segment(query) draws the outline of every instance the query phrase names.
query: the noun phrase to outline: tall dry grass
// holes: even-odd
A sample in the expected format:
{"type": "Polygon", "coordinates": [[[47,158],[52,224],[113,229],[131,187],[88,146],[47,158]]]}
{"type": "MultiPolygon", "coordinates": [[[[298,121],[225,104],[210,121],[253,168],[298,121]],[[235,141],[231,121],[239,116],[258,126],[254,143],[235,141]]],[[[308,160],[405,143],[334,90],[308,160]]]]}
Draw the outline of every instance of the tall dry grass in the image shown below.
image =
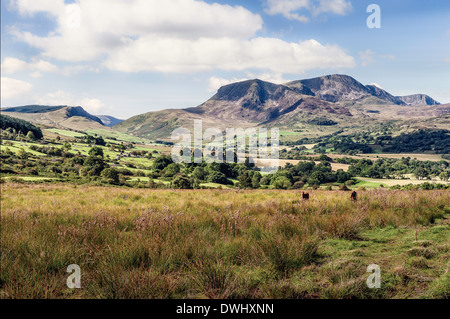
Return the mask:
{"type": "Polygon", "coordinates": [[[6,298],[273,298],[296,295],[292,291],[283,293],[290,285],[283,286],[296,272],[317,262],[319,257],[317,251],[322,241],[331,238],[358,239],[362,230],[390,225],[395,227],[425,225],[444,215],[444,210],[450,201],[450,191],[391,191],[379,190],[360,192],[358,203],[351,202],[347,192],[312,191],[310,201],[302,201],[297,191],[173,190],[150,190],[94,187],[88,186],[4,184],[1,193],[1,262],[0,275],[1,297],[6,298]],[[71,290],[65,286],[68,264],[78,264],[82,271],[82,289],[71,290]]]}

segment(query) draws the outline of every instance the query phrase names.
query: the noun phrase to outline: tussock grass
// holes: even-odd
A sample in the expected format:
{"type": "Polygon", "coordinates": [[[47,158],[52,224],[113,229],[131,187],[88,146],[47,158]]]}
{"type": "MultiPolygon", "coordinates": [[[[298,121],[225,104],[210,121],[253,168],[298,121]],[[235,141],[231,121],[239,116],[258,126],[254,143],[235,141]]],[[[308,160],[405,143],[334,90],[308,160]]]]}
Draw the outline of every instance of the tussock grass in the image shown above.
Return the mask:
{"type": "Polygon", "coordinates": [[[377,190],[360,192],[358,202],[351,202],[347,192],[311,191],[309,201],[300,201],[300,193],[293,191],[258,190],[254,191],[218,190],[150,190],[64,185],[11,184],[2,185],[0,296],[4,298],[373,298],[403,296],[415,285],[416,296],[424,296],[427,285],[433,284],[435,293],[425,296],[431,298],[447,296],[445,277],[441,272],[447,267],[449,230],[448,224],[442,223],[450,198],[450,191],[393,191],[377,190]],[[368,289],[365,284],[367,266],[374,262],[382,264],[387,271],[385,288],[377,291],[368,289]],[[82,269],[82,289],[71,290],[66,287],[66,267],[77,263],[82,269]],[[424,286],[417,284],[422,271],[430,272],[427,276],[434,279],[424,286]],[[406,272],[393,271],[399,261],[411,268],[406,272]],[[416,242],[414,236],[415,230],[424,228],[416,242]],[[386,249],[396,257],[388,259],[386,249]],[[388,246],[394,241],[395,248],[388,246]]]}

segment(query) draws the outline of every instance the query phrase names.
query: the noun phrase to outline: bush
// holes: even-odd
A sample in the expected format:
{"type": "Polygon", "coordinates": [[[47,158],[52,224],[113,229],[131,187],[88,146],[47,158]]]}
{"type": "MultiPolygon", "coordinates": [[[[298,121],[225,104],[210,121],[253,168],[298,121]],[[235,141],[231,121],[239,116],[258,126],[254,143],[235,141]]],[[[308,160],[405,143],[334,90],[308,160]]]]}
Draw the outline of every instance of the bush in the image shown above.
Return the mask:
{"type": "Polygon", "coordinates": [[[179,189],[192,189],[193,187],[193,183],[191,179],[185,175],[177,175],[172,181],[171,186],[172,188],[179,189]]]}
{"type": "Polygon", "coordinates": [[[119,185],[119,173],[117,169],[113,168],[107,168],[102,171],[101,175],[108,183],[117,185],[118,183],[119,185]]]}
{"type": "Polygon", "coordinates": [[[226,185],[233,185],[234,183],[225,176],[225,174],[216,171],[212,171],[208,176],[207,181],[211,183],[216,183],[226,185]]]}
{"type": "Polygon", "coordinates": [[[277,189],[289,189],[292,185],[288,178],[284,176],[279,176],[281,177],[277,177],[271,184],[277,189]]]}
{"type": "Polygon", "coordinates": [[[305,183],[302,181],[298,181],[294,183],[293,188],[296,189],[301,189],[304,187],[305,183]]]}

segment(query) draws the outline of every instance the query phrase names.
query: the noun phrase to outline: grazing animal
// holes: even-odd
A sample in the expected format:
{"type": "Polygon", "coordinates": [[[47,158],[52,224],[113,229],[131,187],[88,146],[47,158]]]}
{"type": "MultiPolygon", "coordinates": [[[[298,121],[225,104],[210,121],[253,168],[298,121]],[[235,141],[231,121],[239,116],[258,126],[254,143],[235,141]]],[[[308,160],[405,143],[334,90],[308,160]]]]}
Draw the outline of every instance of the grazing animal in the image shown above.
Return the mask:
{"type": "Polygon", "coordinates": [[[357,201],[357,192],[355,191],[354,190],[351,194],[351,200],[353,201],[357,201]]]}
{"type": "Polygon", "coordinates": [[[302,199],[305,200],[309,200],[309,193],[302,192],[302,199]]]}

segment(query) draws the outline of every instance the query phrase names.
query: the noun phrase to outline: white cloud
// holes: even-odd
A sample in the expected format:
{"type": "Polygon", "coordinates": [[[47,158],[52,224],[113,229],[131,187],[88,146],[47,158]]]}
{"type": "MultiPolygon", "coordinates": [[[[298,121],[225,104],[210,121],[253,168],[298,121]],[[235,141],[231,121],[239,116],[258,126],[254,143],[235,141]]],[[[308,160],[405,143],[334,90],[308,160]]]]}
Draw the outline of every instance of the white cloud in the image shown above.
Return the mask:
{"type": "Polygon", "coordinates": [[[345,15],[352,11],[352,5],[350,1],[342,0],[319,0],[318,6],[314,7],[313,12],[314,15],[318,15],[318,14],[330,12],[339,15],[345,15]]]}
{"type": "Polygon", "coordinates": [[[14,58],[9,57],[4,59],[1,65],[1,72],[4,74],[12,74],[17,72],[22,71],[28,68],[28,64],[25,62],[21,60],[14,58]]]}
{"type": "Polygon", "coordinates": [[[42,60],[37,60],[29,63],[12,57],[7,57],[2,61],[1,67],[2,73],[11,74],[22,71],[27,71],[32,72],[32,76],[39,77],[35,75],[40,75],[40,72],[59,72],[59,68],[56,66],[46,61],[42,60]]]}
{"type": "Polygon", "coordinates": [[[23,16],[30,16],[38,12],[45,12],[56,16],[61,13],[64,9],[64,0],[11,0],[12,8],[14,8],[23,16]]]}
{"type": "Polygon", "coordinates": [[[101,100],[97,99],[91,99],[88,98],[81,100],[79,104],[80,105],[88,112],[92,114],[96,114],[99,115],[100,113],[104,111],[111,110],[112,108],[103,103],[101,100]]]}
{"type": "Polygon", "coordinates": [[[167,37],[171,38],[196,39],[200,37],[220,37],[247,38],[253,36],[258,30],[262,29],[262,18],[239,6],[212,4],[194,0],[136,0],[131,2],[127,0],[79,0],[79,18],[71,16],[78,10],[49,10],[46,6],[39,8],[33,5],[32,9],[24,7],[29,0],[17,0],[18,10],[30,13],[45,11],[53,13],[57,11],[58,26],[57,30],[46,37],[40,37],[28,32],[13,31],[17,38],[35,47],[43,50],[44,55],[66,61],[80,61],[94,59],[108,53],[115,48],[125,46],[133,40],[142,36],[151,34],[162,39],[167,37]],[[79,28],[76,23],[67,22],[79,19],[79,28]]]}
{"type": "Polygon", "coordinates": [[[88,112],[92,114],[99,114],[102,112],[112,110],[112,108],[104,103],[100,100],[95,98],[84,98],[82,99],[76,98],[71,94],[61,90],[50,93],[44,95],[39,97],[35,97],[35,103],[42,105],[62,105],[77,106],[81,106],[88,112]]]}
{"type": "Polygon", "coordinates": [[[296,20],[302,22],[307,22],[311,19],[305,15],[300,15],[297,11],[309,11],[314,17],[322,13],[328,13],[328,12],[340,15],[345,15],[352,10],[352,5],[350,1],[344,0],[267,0],[265,12],[271,15],[277,15],[279,14],[290,20],[296,20]]]}
{"type": "MultiPolygon", "coordinates": [[[[41,6],[23,7],[31,0],[16,0],[18,10],[27,14],[44,11],[57,16],[58,26],[56,30],[43,37],[28,32],[12,31],[16,38],[42,51],[44,56],[64,61],[96,61],[113,71],[132,72],[147,71],[169,73],[184,73],[215,70],[238,71],[250,71],[277,73],[303,73],[308,70],[318,68],[347,68],[355,66],[354,59],[338,46],[320,43],[314,40],[308,40],[295,43],[273,38],[256,37],[257,32],[262,29],[263,22],[260,16],[238,6],[211,4],[196,0],[172,0],[168,1],[152,0],[78,0],[79,10],[67,10],[68,6],[49,9],[45,0],[41,6]]],[[[288,9],[310,1],[296,0],[288,9]]],[[[327,1],[319,0],[324,6],[327,1]]]]}
{"type": "Polygon", "coordinates": [[[30,83],[23,81],[10,78],[6,77],[1,77],[1,100],[5,100],[18,96],[25,94],[31,91],[33,87],[30,83]]]}
{"type": "Polygon", "coordinates": [[[307,9],[310,8],[310,0],[268,0],[266,3],[266,7],[265,12],[271,15],[276,15],[281,14],[286,18],[290,20],[296,20],[302,22],[307,22],[310,20],[306,16],[295,13],[295,11],[305,8],[307,9]]]}
{"type": "Polygon", "coordinates": [[[28,62],[15,58],[10,57],[6,57],[3,61],[1,65],[1,69],[2,73],[7,74],[12,74],[23,71],[30,72],[30,76],[36,78],[41,77],[43,73],[54,73],[61,74],[65,76],[68,76],[76,74],[87,68],[82,65],[68,66],[61,68],[47,61],[35,59],[32,59],[32,62],[28,62]]]}
{"type": "Polygon", "coordinates": [[[176,39],[141,38],[127,47],[117,51],[109,57],[105,64],[109,69],[126,72],[155,71],[172,73],[179,72],[186,72],[207,71],[215,68],[228,71],[242,71],[251,69],[266,70],[277,73],[302,73],[308,70],[319,68],[347,68],[355,66],[354,59],[338,46],[332,45],[323,45],[315,40],[308,40],[297,43],[290,43],[274,38],[263,38],[259,37],[249,40],[240,40],[227,38],[211,39],[206,38],[195,41],[176,39]]]}
{"type": "Polygon", "coordinates": [[[375,52],[369,49],[368,49],[364,51],[359,53],[362,67],[363,66],[366,66],[375,62],[376,62],[375,58],[376,54],[375,52]]]}

